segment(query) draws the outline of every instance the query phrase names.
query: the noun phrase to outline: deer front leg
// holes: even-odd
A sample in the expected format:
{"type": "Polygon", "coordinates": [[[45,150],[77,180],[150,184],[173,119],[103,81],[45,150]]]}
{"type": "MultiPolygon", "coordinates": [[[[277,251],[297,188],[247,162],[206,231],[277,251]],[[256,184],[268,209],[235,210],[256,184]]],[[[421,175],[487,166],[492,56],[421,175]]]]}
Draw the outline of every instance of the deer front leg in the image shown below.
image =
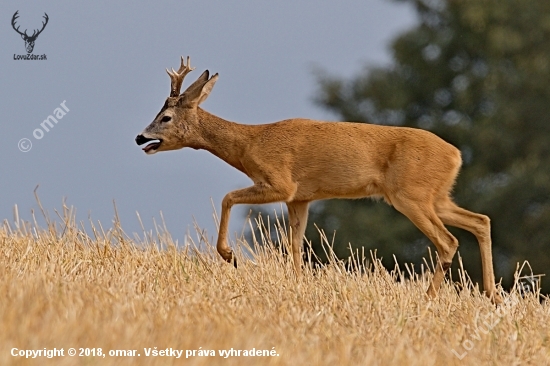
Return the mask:
{"type": "Polygon", "coordinates": [[[222,202],[222,209],[217,244],[217,250],[224,260],[230,263],[232,262],[236,265],[232,251],[227,242],[227,236],[230,213],[232,206],[236,204],[261,204],[285,201],[289,201],[292,197],[295,191],[295,185],[291,185],[280,187],[276,187],[265,184],[255,184],[254,186],[229,192],[224,198],[222,202]]]}
{"type": "Polygon", "coordinates": [[[298,277],[301,275],[302,253],[302,247],[303,239],[307,223],[309,202],[288,202],[287,205],[290,230],[289,228],[288,240],[291,245],[295,270],[298,277]]]}

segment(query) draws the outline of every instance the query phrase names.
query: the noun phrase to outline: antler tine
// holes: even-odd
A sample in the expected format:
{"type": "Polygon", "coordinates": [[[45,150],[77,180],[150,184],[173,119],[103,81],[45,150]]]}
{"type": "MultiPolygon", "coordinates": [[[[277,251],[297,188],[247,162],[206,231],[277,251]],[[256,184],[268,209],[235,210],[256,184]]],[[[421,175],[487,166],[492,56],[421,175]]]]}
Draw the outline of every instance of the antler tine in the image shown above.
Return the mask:
{"type": "Polygon", "coordinates": [[[15,31],[22,35],[26,35],[26,31],[23,33],[19,31],[20,25],[19,27],[18,25],[16,29],[16,18],[17,19],[19,18],[18,11],[16,11],[13,16],[12,19],[12,26],[15,31]]]}
{"type": "Polygon", "coordinates": [[[42,17],[46,20],[43,23],[43,30],[47,24],[49,20],[49,17],[46,12],[45,15],[42,17]]]}
{"type": "Polygon", "coordinates": [[[49,18],[46,12],[45,15],[42,17],[45,18],[45,23],[43,20],[43,25],[41,30],[35,30],[33,34],[34,37],[36,35],[34,34],[35,32],[37,37],[44,29],[48,22],[49,18]]]}
{"type": "Polygon", "coordinates": [[[191,67],[190,62],[190,56],[187,56],[187,66],[184,62],[184,59],[182,55],[181,57],[181,64],[179,69],[178,72],[179,73],[185,72],[185,75],[196,68],[191,67]]]}
{"type": "Polygon", "coordinates": [[[190,56],[187,57],[187,64],[185,64],[183,55],[181,57],[181,63],[179,68],[176,72],[172,67],[170,72],[167,68],[166,70],[171,80],[171,92],[170,96],[175,97],[179,96],[184,77],[190,72],[195,69],[190,66],[190,56]]]}

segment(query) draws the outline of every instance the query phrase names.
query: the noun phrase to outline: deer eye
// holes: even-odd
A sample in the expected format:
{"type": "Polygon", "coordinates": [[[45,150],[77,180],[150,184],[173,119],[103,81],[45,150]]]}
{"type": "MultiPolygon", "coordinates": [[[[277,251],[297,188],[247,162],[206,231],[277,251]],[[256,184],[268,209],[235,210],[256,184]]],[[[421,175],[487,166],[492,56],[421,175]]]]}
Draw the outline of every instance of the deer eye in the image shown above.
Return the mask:
{"type": "Polygon", "coordinates": [[[173,118],[169,116],[168,116],[164,116],[161,120],[161,122],[168,122],[173,118]]]}

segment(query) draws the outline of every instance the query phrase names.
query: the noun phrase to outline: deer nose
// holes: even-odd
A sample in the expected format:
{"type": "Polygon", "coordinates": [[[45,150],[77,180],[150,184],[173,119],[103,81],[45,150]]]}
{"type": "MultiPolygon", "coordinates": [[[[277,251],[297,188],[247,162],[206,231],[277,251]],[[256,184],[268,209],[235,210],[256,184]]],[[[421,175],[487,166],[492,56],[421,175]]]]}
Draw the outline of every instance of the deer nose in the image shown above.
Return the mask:
{"type": "Polygon", "coordinates": [[[151,140],[150,138],[147,138],[140,134],[141,135],[137,135],[137,138],[136,136],[135,141],[137,145],[141,145],[151,140]]]}

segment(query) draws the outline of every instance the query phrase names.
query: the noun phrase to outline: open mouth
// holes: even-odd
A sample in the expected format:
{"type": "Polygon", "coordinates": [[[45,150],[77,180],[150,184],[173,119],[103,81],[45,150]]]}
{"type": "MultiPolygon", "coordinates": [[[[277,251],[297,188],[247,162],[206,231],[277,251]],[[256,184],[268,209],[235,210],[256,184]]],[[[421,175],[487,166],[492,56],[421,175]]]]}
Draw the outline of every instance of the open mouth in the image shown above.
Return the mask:
{"type": "Polygon", "coordinates": [[[142,145],[146,143],[148,144],[142,148],[143,151],[148,154],[156,152],[162,143],[162,139],[153,139],[145,137],[142,135],[138,135],[135,140],[138,145],[142,145]]]}
{"type": "Polygon", "coordinates": [[[157,150],[160,146],[162,142],[162,140],[154,140],[148,144],[144,147],[141,149],[147,153],[154,151],[152,150],[157,150]]]}

